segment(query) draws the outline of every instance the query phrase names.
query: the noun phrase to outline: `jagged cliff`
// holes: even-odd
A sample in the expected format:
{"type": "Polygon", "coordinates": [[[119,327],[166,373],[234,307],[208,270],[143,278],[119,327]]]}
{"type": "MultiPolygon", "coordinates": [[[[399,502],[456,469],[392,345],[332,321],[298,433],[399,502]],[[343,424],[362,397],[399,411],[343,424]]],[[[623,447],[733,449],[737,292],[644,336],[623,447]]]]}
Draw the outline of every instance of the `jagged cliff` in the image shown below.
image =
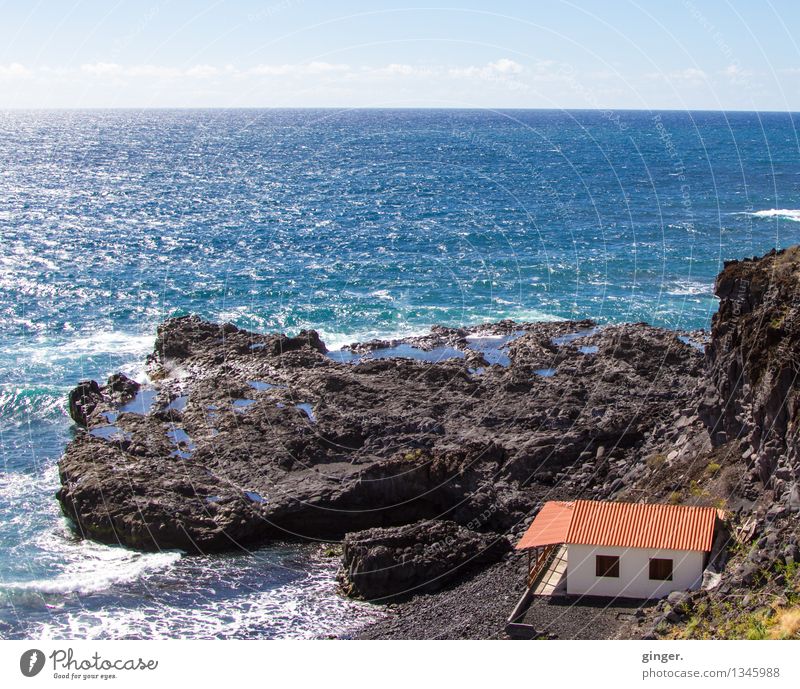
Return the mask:
{"type": "Polygon", "coordinates": [[[714,286],[721,305],[712,322],[711,341],[707,349],[707,373],[698,412],[705,425],[714,449],[684,458],[688,467],[708,466],[727,470],[727,482],[708,481],[711,490],[697,483],[698,491],[729,509],[729,528],[716,576],[708,576],[705,590],[689,594],[676,594],[656,608],[646,624],[640,625],[647,635],[680,637],[749,638],[797,638],[800,633],[800,500],[798,485],[800,462],[798,456],[800,401],[797,382],[800,361],[800,248],[795,247],[782,251],[773,251],[762,257],[726,263],[714,286]]]}
{"type": "Polygon", "coordinates": [[[774,502],[782,502],[793,508],[800,507],[798,488],[800,425],[800,397],[797,385],[800,368],[800,248],[795,247],[782,251],[773,251],[762,258],[729,262],[717,279],[715,290],[720,299],[720,306],[712,321],[712,340],[707,352],[709,385],[700,410],[716,446],[740,438],[746,445],[744,456],[752,472],[742,480],[758,482],[757,493],[768,490],[774,502]]]}

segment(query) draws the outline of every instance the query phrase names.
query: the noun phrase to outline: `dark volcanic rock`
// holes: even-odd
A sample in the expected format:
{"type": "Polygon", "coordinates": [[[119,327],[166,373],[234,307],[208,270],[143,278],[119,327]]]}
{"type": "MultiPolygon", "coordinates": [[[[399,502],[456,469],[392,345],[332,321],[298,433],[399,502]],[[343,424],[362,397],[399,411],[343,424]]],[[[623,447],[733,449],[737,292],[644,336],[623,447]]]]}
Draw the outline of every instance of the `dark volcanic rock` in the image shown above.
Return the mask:
{"type": "Polygon", "coordinates": [[[275,538],[329,538],[364,529],[402,525],[425,519],[448,519],[477,532],[508,533],[541,501],[552,497],[607,496],[619,491],[643,462],[642,448],[683,409],[692,405],[701,372],[702,354],[679,340],[676,333],[639,324],[595,328],[593,322],[523,323],[503,322],[463,329],[436,328],[428,335],[403,341],[406,348],[443,357],[432,361],[385,357],[387,353],[361,349],[357,363],[343,363],[329,356],[314,330],[292,337],[258,334],[185,316],[161,324],[148,368],[153,383],[138,391],[137,405],[120,406],[135,390],[120,377],[104,388],[88,383],[74,397],[89,429],[69,445],[60,463],[62,507],[85,536],[145,549],[219,550],[275,538]]]}
{"type": "Polygon", "coordinates": [[[106,392],[118,403],[122,403],[134,397],[140,388],[140,384],[121,373],[117,373],[110,376],[105,387],[106,392]]]}
{"type": "Polygon", "coordinates": [[[760,259],[728,262],[716,282],[716,292],[720,299],[720,306],[712,321],[712,342],[708,349],[710,383],[700,411],[717,445],[736,438],[743,438],[749,448],[746,454],[752,470],[752,478],[773,491],[775,498],[790,502],[800,476],[800,400],[796,380],[800,367],[800,304],[797,297],[800,292],[800,249],[796,247],[782,251],[773,251],[760,259]]]}
{"type": "Polygon", "coordinates": [[[140,388],[140,384],[121,373],[110,376],[105,386],[101,386],[94,380],[81,381],[69,394],[68,407],[70,415],[78,425],[85,427],[90,423],[90,417],[94,414],[95,410],[115,404],[123,404],[133,398],[140,388]]]}
{"type": "Polygon", "coordinates": [[[99,384],[93,380],[82,381],[70,392],[68,402],[68,407],[70,415],[75,422],[81,426],[86,426],[88,417],[103,399],[103,396],[99,384]]]}
{"type": "Polygon", "coordinates": [[[152,360],[168,366],[169,360],[182,360],[197,356],[225,352],[236,352],[241,353],[252,348],[264,350],[273,355],[300,350],[306,346],[322,354],[327,351],[317,332],[303,330],[295,337],[288,337],[284,335],[261,336],[239,329],[231,323],[217,324],[206,321],[194,315],[169,320],[159,326],[152,360]]]}
{"type": "Polygon", "coordinates": [[[451,521],[432,520],[386,529],[379,528],[348,534],[343,543],[343,568],[340,577],[343,590],[349,595],[373,601],[437,590],[475,567],[496,562],[512,548],[505,537],[471,531],[451,521]]]}

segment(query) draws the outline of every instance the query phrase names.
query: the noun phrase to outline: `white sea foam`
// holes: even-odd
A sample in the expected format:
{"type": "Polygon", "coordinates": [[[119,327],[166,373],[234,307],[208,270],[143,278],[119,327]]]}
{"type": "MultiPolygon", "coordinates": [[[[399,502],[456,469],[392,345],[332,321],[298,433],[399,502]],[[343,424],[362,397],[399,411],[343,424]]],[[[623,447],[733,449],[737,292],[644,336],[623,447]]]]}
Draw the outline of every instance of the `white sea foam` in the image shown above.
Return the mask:
{"type": "Polygon", "coordinates": [[[0,427],[17,426],[29,423],[32,419],[41,418],[48,418],[58,414],[67,414],[66,403],[69,387],[43,386],[26,389],[14,384],[1,384],[0,389],[0,416],[4,420],[0,427]]]}
{"type": "Polygon", "coordinates": [[[181,556],[179,552],[139,553],[117,547],[106,546],[89,541],[82,541],[71,545],[72,552],[68,553],[69,560],[60,573],[52,577],[29,581],[13,582],[3,582],[6,589],[32,591],[44,594],[94,593],[106,590],[115,585],[129,583],[139,579],[149,572],[166,569],[179,560],[181,556]]]}
{"type": "Polygon", "coordinates": [[[334,583],[335,564],[314,569],[299,580],[267,591],[243,592],[232,597],[214,595],[199,597],[190,605],[176,605],[159,601],[146,603],[136,608],[111,606],[98,610],[82,609],[54,616],[39,629],[31,630],[36,638],[57,639],[73,638],[96,639],[139,638],[154,639],[209,639],[232,638],[313,638],[345,634],[383,616],[383,612],[373,606],[348,600],[336,594],[334,583]]]}
{"type": "Polygon", "coordinates": [[[688,281],[680,281],[670,286],[666,291],[667,295],[678,296],[687,296],[706,295],[711,296],[713,291],[713,284],[700,281],[688,281]]]}
{"type": "Polygon", "coordinates": [[[358,342],[365,342],[376,339],[383,340],[401,339],[405,338],[423,336],[431,333],[430,328],[409,327],[392,330],[373,330],[357,332],[353,334],[349,334],[335,331],[329,331],[322,328],[318,329],[319,334],[329,351],[335,351],[340,350],[343,346],[358,342]]]}
{"type": "MultiPolygon", "coordinates": [[[[20,520],[15,527],[20,536],[20,542],[10,547],[6,555],[23,563],[34,554],[35,567],[44,566],[48,576],[27,579],[16,574],[0,583],[0,587],[7,591],[25,591],[42,594],[91,593],[104,590],[116,584],[134,581],[151,571],[166,569],[182,557],[178,552],[139,553],[122,548],[103,545],[87,540],[78,540],[59,513],[53,494],[59,482],[57,465],[53,463],[39,473],[33,474],[17,472],[0,473],[0,505],[14,507],[15,515],[10,521],[20,520]],[[31,515],[42,517],[46,525],[43,529],[31,515]]],[[[0,513],[0,518],[7,518],[5,513],[0,513]]]]}
{"type": "Polygon", "coordinates": [[[487,321],[496,321],[502,318],[511,318],[518,322],[557,322],[567,320],[562,317],[558,316],[536,309],[517,309],[515,310],[509,310],[507,314],[494,314],[485,319],[487,321]]]}
{"type": "MultiPolygon", "coordinates": [[[[318,328],[320,336],[330,351],[340,350],[343,346],[358,342],[366,342],[373,339],[386,340],[400,339],[424,336],[430,334],[431,328],[408,324],[407,328],[402,326],[392,330],[373,330],[350,333],[346,333],[318,328]]],[[[502,311],[470,314],[469,322],[457,323],[461,327],[496,322],[505,318],[511,318],[520,322],[558,322],[566,319],[535,309],[503,309],[502,311]]]]}
{"type": "Polygon", "coordinates": [[[23,354],[35,363],[45,363],[54,361],[75,360],[88,356],[111,355],[132,355],[141,356],[152,350],[154,342],[154,336],[150,334],[145,335],[128,333],[119,331],[101,331],[88,335],[80,336],[64,342],[54,341],[45,339],[29,341],[28,345],[21,348],[16,348],[15,352],[23,354]]]}
{"type": "Polygon", "coordinates": [[[37,493],[45,492],[50,494],[59,484],[59,477],[57,464],[53,463],[45,467],[43,471],[35,474],[16,472],[0,472],[0,504],[15,504],[22,500],[32,497],[37,493]]]}
{"type": "Polygon", "coordinates": [[[481,331],[468,335],[467,335],[465,339],[470,342],[478,341],[491,340],[502,340],[508,336],[503,334],[499,334],[488,332],[479,332],[481,331]]]}
{"type": "Polygon", "coordinates": [[[753,217],[764,218],[771,218],[775,217],[790,220],[796,222],[800,222],[800,209],[770,209],[766,210],[762,210],[753,212],[747,214],[753,217]]]}
{"type": "Polygon", "coordinates": [[[151,334],[134,334],[117,331],[101,331],[85,337],[77,338],[65,344],[60,350],[67,355],[73,355],[82,356],[92,354],[112,353],[119,354],[126,354],[145,353],[152,349],[155,337],[151,334]]]}

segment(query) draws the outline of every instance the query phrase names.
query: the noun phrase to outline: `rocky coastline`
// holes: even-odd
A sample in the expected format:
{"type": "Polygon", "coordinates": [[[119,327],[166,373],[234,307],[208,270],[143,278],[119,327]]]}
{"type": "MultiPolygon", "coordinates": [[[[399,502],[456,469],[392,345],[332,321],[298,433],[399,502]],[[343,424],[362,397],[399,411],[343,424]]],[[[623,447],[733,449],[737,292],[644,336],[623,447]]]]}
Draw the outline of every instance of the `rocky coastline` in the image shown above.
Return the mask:
{"type": "Polygon", "coordinates": [[[147,368],[151,383],[142,386],[118,373],[105,383],[82,380],[70,395],[69,410],[79,429],[60,461],[60,506],[84,537],[143,550],[180,549],[190,552],[237,550],[278,539],[342,541],[341,589],[344,594],[392,606],[390,618],[364,631],[363,636],[377,638],[502,638],[503,622],[523,587],[522,559],[510,549],[545,500],[583,498],[713,504],[728,513],[731,538],[723,544],[715,585],[681,598],[627,610],[607,605],[538,611],[542,637],[631,638],[713,633],[726,596],[738,595],[737,620],[762,615],[770,595],[783,601],[773,611],[791,608],[798,555],[798,412],[798,250],[793,249],[726,265],[715,285],[721,303],[710,333],[673,331],[639,323],[601,326],[588,320],[525,324],[506,321],[463,328],[437,327],[423,337],[361,343],[331,353],[313,329],[294,336],[259,334],[189,316],[161,323],[147,368]]]}

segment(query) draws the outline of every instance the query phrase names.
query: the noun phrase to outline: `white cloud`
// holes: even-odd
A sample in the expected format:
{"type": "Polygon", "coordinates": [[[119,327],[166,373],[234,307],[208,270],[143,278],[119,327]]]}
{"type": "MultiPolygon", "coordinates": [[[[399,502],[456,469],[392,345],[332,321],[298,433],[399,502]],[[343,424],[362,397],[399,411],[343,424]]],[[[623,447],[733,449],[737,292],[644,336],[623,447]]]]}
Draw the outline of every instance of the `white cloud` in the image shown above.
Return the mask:
{"type": "Polygon", "coordinates": [[[350,70],[349,66],[345,64],[335,64],[324,62],[315,61],[310,63],[300,64],[267,65],[267,64],[258,65],[248,70],[249,74],[260,76],[303,75],[339,73],[346,72],[350,70]]]}
{"type": "Polygon", "coordinates": [[[203,64],[197,65],[185,71],[185,76],[193,78],[206,78],[215,77],[223,74],[226,70],[210,65],[203,64]]]}
{"type": "Polygon", "coordinates": [[[456,77],[487,79],[496,79],[521,74],[524,70],[521,64],[507,58],[502,58],[496,61],[488,63],[483,66],[472,66],[457,68],[453,68],[448,71],[450,75],[456,77]]]}
{"type": "Polygon", "coordinates": [[[489,63],[488,67],[496,73],[505,74],[520,74],[523,70],[522,65],[512,60],[505,58],[503,58],[493,63],[489,63]]]}
{"type": "Polygon", "coordinates": [[[334,64],[323,62],[311,62],[306,67],[305,73],[311,74],[315,74],[335,72],[345,72],[350,70],[349,65],[343,64],[334,64]]]}
{"type": "Polygon", "coordinates": [[[418,73],[418,70],[411,65],[405,64],[392,63],[379,71],[391,75],[411,76],[418,73]]]}
{"type": "Polygon", "coordinates": [[[124,69],[124,75],[130,77],[139,77],[161,79],[173,79],[182,77],[185,73],[181,70],[177,68],[155,65],[140,65],[131,67],[124,69]]]}
{"type": "Polygon", "coordinates": [[[372,79],[393,80],[391,79],[426,78],[433,77],[441,75],[442,71],[440,67],[413,65],[402,63],[393,63],[379,67],[362,67],[359,72],[353,72],[352,77],[356,79],[363,77],[372,79]]]}
{"type": "Polygon", "coordinates": [[[690,82],[703,81],[707,80],[707,75],[703,70],[695,68],[687,68],[679,72],[670,74],[671,79],[690,81],[690,82]]]}
{"type": "Polygon", "coordinates": [[[185,70],[179,68],[152,64],[124,66],[116,63],[98,62],[97,63],[85,64],[80,67],[80,72],[93,77],[164,79],[176,79],[187,76],[192,77],[205,77],[212,76],[218,73],[218,69],[207,65],[201,65],[185,70]]]}
{"type": "Polygon", "coordinates": [[[394,75],[403,76],[410,76],[427,75],[432,74],[434,70],[429,67],[417,67],[407,64],[393,63],[373,71],[390,76],[394,75]]]}
{"type": "Polygon", "coordinates": [[[25,78],[31,75],[32,71],[23,65],[15,62],[7,65],[0,65],[0,78],[7,79],[25,78]]]}
{"type": "Polygon", "coordinates": [[[83,73],[95,76],[121,76],[123,69],[121,65],[114,63],[97,62],[99,63],[87,64],[82,65],[80,69],[83,73]]]}
{"type": "Polygon", "coordinates": [[[660,72],[650,73],[645,76],[649,79],[654,79],[663,80],[669,82],[678,82],[694,86],[708,81],[708,76],[706,72],[700,69],[690,67],[682,70],[667,72],[660,72]]]}
{"type": "Polygon", "coordinates": [[[727,78],[732,84],[742,84],[750,80],[750,79],[754,74],[754,70],[743,69],[736,64],[729,64],[720,74],[727,78]]]}
{"type": "MultiPolygon", "coordinates": [[[[22,77],[38,74],[44,77],[84,76],[97,80],[141,79],[174,80],[185,78],[196,80],[217,78],[226,76],[240,79],[249,77],[312,76],[326,76],[350,79],[360,75],[385,78],[428,77],[472,78],[510,82],[525,71],[522,65],[508,58],[502,58],[481,66],[469,66],[446,69],[442,66],[393,63],[379,67],[353,67],[347,64],[318,61],[295,64],[261,64],[246,68],[240,68],[229,65],[222,67],[209,64],[199,64],[186,68],[150,64],[124,65],[114,62],[101,61],[83,64],[78,67],[54,67],[42,66],[33,71],[18,63],[0,66],[0,78],[22,77]]],[[[530,75],[531,79],[540,79],[553,63],[549,61],[536,62],[530,75]]]]}

